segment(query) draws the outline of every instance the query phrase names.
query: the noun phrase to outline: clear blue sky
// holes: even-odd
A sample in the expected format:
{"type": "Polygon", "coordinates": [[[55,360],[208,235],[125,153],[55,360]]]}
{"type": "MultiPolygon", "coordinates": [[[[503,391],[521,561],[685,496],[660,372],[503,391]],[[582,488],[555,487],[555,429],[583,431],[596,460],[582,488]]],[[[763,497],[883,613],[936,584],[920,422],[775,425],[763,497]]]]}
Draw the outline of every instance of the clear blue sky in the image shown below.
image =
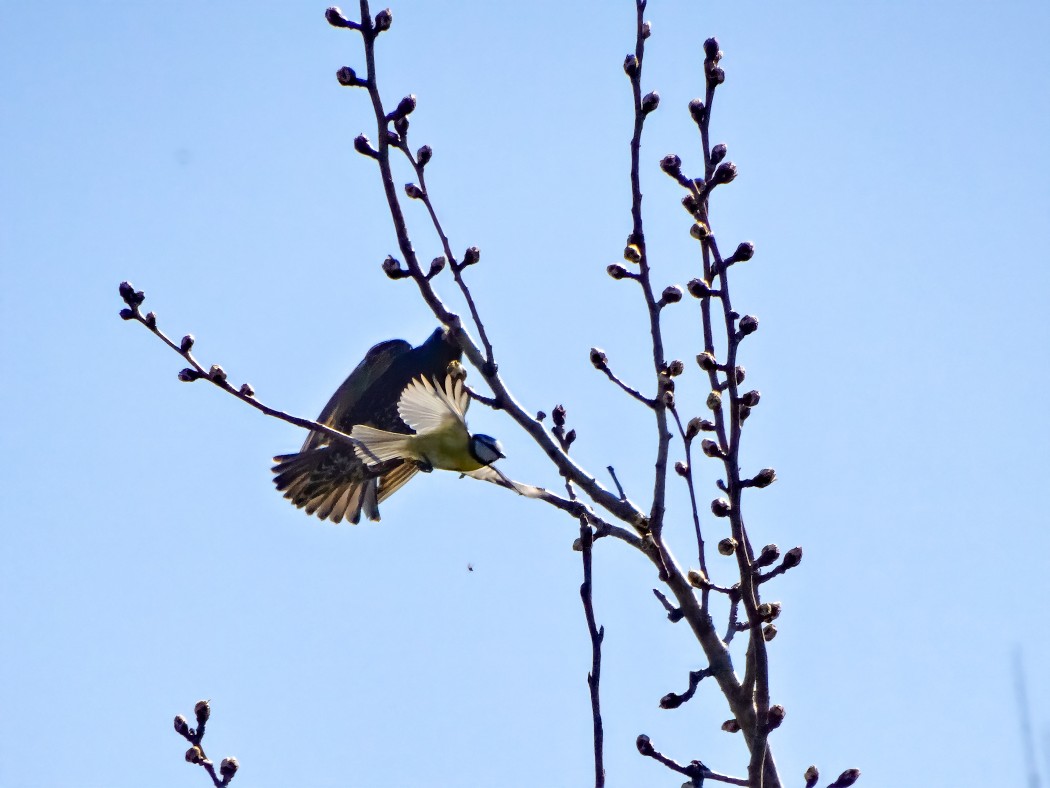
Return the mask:
{"type": "MultiPolygon", "coordinates": [[[[0,7],[0,321],[3,550],[0,561],[0,784],[7,786],[205,786],[205,774],[185,764],[170,718],[205,696],[214,701],[207,753],[242,760],[235,786],[584,785],[591,779],[587,635],[577,592],[581,574],[573,521],[544,506],[447,473],[417,479],[383,506],[383,523],[339,528],[305,517],[271,489],[269,456],[297,448],[304,436],[203,384],[179,384],[180,360],[139,327],[118,320],[117,282],[130,278],[172,334],[195,333],[200,357],[253,384],[263,401],[311,417],[371,344],[390,336],[422,341],[435,324],[409,284],[388,282],[378,265],[396,247],[373,165],[352,151],[353,136],[371,128],[365,94],[337,86],[336,68],[363,65],[356,35],[327,27],[318,3],[6,3],[0,7]]],[[[724,246],[750,238],[759,252],[734,278],[735,303],[763,321],[741,359],[763,397],[744,438],[744,468],[776,467],[781,480],[747,504],[755,541],[805,546],[805,562],[774,588],[785,607],[771,650],[773,697],[788,713],[772,742],[785,778],[797,786],[810,762],[829,775],[857,765],[867,786],[1024,785],[1025,770],[1011,670],[1012,650],[1023,649],[1044,773],[1050,739],[1047,626],[1047,348],[1050,14],[1045,2],[709,3],[653,1],[645,86],[663,95],[643,148],[649,242],[660,286],[697,275],[677,188],[657,170],[659,157],[674,150],[695,173],[699,150],[685,104],[702,90],[701,41],[717,34],[729,77],[716,103],[715,138],[726,141],[741,176],[716,199],[713,222],[724,246]]],[[[600,344],[628,380],[645,383],[644,315],[635,289],[605,276],[628,232],[629,90],[620,64],[632,44],[633,3],[404,3],[380,44],[382,83],[390,100],[416,93],[413,140],[435,147],[429,184],[456,249],[479,245],[484,262],[470,273],[508,383],[530,410],[565,404],[580,437],[574,453],[597,473],[612,463],[633,498],[645,501],[652,460],[652,423],[587,364],[587,349],[600,344]]],[[[727,707],[711,685],[676,712],[656,704],[704,663],[686,631],[668,624],[651,594],[653,568],[621,543],[607,541],[595,551],[596,615],[607,631],[603,677],[609,786],[678,785],[680,781],[633,749],[643,731],[668,755],[742,773],[743,742],[718,730],[727,707]]],[[[510,422],[477,407],[470,424],[503,440],[512,476],[553,487],[559,480],[510,422]]],[[[699,349],[694,301],[669,314],[670,356],[691,359],[699,349]]],[[[691,525],[675,488],[671,548],[688,564],[691,525]]],[[[422,259],[439,254],[418,206],[409,206],[422,259]]],[[[706,391],[692,365],[678,393],[699,413],[706,391]]]]}

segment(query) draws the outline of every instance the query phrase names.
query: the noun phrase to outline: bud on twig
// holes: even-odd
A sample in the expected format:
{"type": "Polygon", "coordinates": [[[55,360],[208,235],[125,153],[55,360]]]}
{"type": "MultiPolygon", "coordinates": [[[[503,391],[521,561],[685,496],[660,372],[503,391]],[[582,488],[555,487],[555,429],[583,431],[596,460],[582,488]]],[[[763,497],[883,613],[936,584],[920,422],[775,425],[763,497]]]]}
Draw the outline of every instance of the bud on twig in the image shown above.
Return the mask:
{"type": "Polygon", "coordinates": [[[192,334],[187,334],[182,339],[180,343],[180,351],[184,354],[190,353],[194,345],[195,339],[192,334]]]}
{"type": "Polygon", "coordinates": [[[756,559],[754,565],[759,568],[767,566],[775,562],[780,555],[779,547],[775,544],[766,544],[761,550],[759,555],[756,559]]]}
{"type": "Polygon", "coordinates": [[[746,375],[746,371],[744,367],[738,364],[734,369],[736,382],[738,385],[744,382],[746,375]]]}
{"type": "Polygon", "coordinates": [[[712,187],[718,185],[727,184],[733,181],[737,176],[737,169],[735,164],[730,161],[719,164],[712,176],[710,182],[712,187]]]}
{"type": "Polygon", "coordinates": [[[200,764],[203,760],[203,752],[198,746],[194,745],[185,752],[185,759],[188,763],[195,764],[200,764]]]}
{"type": "Polygon", "coordinates": [[[688,476],[689,468],[688,464],[682,461],[676,461],[674,467],[675,472],[679,475],[684,477],[688,476]]]}
{"type": "Polygon", "coordinates": [[[687,579],[690,585],[696,588],[702,589],[708,587],[710,584],[709,580],[706,575],[702,570],[690,570],[687,575],[687,579]]]}
{"type": "Polygon", "coordinates": [[[376,15],[374,27],[377,33],[383,32],[390,29],[392,22],[392,14],[391,9],[388,8],[381,11],[376,15]]]}
{"type": "Polygon", "coordinates": [[[177,733],[183,736],[189,736],[189,729],[188,722],[183,715],[177,715],[174,719],[174,728],[177,733]]]}
{"type": "Polygon", "coordinates": [[[681,168],[682,162],[680,157],[675,154],[668,154],[661,159],[660,164],[661,169],[667,174],[676,178],[681,176],[681,168]]]}
{"type": "Polygon", "coordinates": [[[773,730],[780,727],[786,715],[786,711],[782,705],[777,704],[770,708],[768,714],[768,722],[769,730],[773,730]]]}
{"type": "Polygon", "coordinates": [[[805,788],[814,788],[819,780],[819,771],[815,765],[810,765],[804,774],[805,784],[805,788]]]}
{"type": "MultiPolygon", "coordinates": [[[[732,537],[727,537],[719,541],[718,546],[718,550],[721,555],[728,557],[734,554],[738,545],[737,541],[732,537]]],[[[727,515],[729,511],[729,502],[724,499],[716,499],[712,504],[712,511],[718,516],[723,517],[727,515]],[[720,506],[716,508],[715,504],[720,502],[724,503],[724,507],[720,506]]]]}
{"type": "Polygon", "coordinates": [[[415,94],[411,94],[401,99],[401,100],[391,115],[391,119],[395,120],[406,117],[416,109],[417,101],[415,94]]]}
{"type": "Polygon", "coordinates": [[[356,87],[361,86],[362,82],[357,76],[355,70],[347,65],[337,70],[336,74],[337,80],[341,86],[348,87],[356,87]]]}
{"type": "Polygon", "coordinates": [[[207,700],[201,700],[196,703],[194,707],[194,712],[198,725],[204,725],[210,717],[210,702],[207,700]]]}
{"type": "Polygon", "coordinates": [[[326,9],[325,13],[325,17],[327,21],[331,26],[339,28],[345,28],[358,29],[359,25],[345,17],[339,7],[334,6],[326,9]]]}
{"type": "Polygon", "coordinates": [[[758,615],[764,622],[769,623],[778,618],[781,612],[782,606],[780,602],[767,602],[759,605],[756,611],[758,615]]]}
{"type": "Polygon", "coordinates": [[[239,392],[242,396],[249,397],[249,398],[254,397],[255,392],[252,386],[248,383],[245,383],[240,386],[239,392]]]}
{"type": "Polygon", "coordinates": [[[764,640],[768,642],[775,638],[777,633],[777,629],[775,625],[770,623],[762,628],[762,635],[764,640]]]}
{"type": "Polygon", "coordinates": [[[767,487],[775,481],[777,477],[774,469],[770,468],[764,468],[752,480],[752,486],[759,488],[763,488],[767,487]]]}
{"type": "Polygon", "coordinates": [[[688,108],[691,116],[695,123],[699,125],[703,124],[705,113],[705,106],[702,100],[698,98],[694,98],[689,103],[688,108]]]}
{"type": "Polygon", "coordinates": [[[178,373],[178,379],[183,382],[192,382],[201,378],[202,374],[195,369],[191,368],[185,368],[178,373]]]}
{"type": "Polygon", "coordinates": [[[636,740],[636,746],[640,754],[644,756],[651,756],[655,751],[651,743],[650,737],[644,734],[640,734],[636,740]]]}
{"type": "Polygon", "coordinates": [[[741,404],[747,407],[752,408],[759,404],[761,397],[760,391],[752,390],[741,395],[740,400],[741,404]]]}
{"type": "Polygon", "coordinates": [[[696,356],[697,365],[704,371],[714,371],[717,367],[717,362],[712,353],[708,351],[704,351],[696,356]]]}
{"type": "Polygon", "coordinates": [[[555,426],[564,426],[566,422],[566,408],[560,404],[556,406],[552,412],[552,420],[555,426]]]}
{"type": "Polygon", "coordinates": [[[709,409],[716,412],[721,406],[721,394],[716,391],[711,391],[707,397],[706,404],[709,409]]]}
{"type": "Polygon", "coordinates": [[[683,206],[690,214],[695,216],[699,210],[699,204],[695,196],[691,194],[687,194],[681,201],[683,206]]]}
{"type": "Polygon", "coordinates": [[[695,416],[694,418],[690,419],[686,426],[685,434],[687,440],[692,440],[698,435],[702,428],[701,426],[702,420],[695,416]]]}
{"type": "Polygon", "coordinates": [[[753,333],[757,330],[759,322],[757,317],[750,315],[746,315],[741,318],[739,325],[739,329],[742,335],[748,335],[753,333]]]}
{"type": "Polygon", "coordinates": [[[727,154],[727,147],[725,143],[717,143],[711,150],[710,159],[711,157],[711,163],[716,165],[722,161],[727,154]]]}
{"type": "Polygon", "coordinates": [[[209,379],[213,382],[221,384],[225,383],[227,379],[227,374],[221,366],[216,364],[210,367],[208,375],[209,379]]]}
{"type": "Polygon", "coordinates": [[[688,282],[687,287],[690,294],[694,297],[700,299],[710,296],[711,292],[711,289],[707,282],[698,278],[694,278],[688,282]]]}
{"type": "Polygon", "coordinates": [[[628,54],[625,59],[623,66],[625,73],[632,79],[637,76],[639,67],[639,62],[637,58],[634,54],[628,54]]]}
{"type": "Polygon", "coordinates": [[[660,99],[659,93],[655,91],[652,91],[643,96],[641,102],[641,112],[646,115],[656,110],[659,105],[660,99]]]}
{"type": "Polygon", "coordinates": [[[676,285],[672,285],[667,287],[663,290],[661,299],[664,304],[670,304],[680,302],[683,296],[682,289],[676,285]]]}
{"type": "Polygon", "coordinates": [[[640,247],[633,243],[627,245],[624,250],[623,256],[626,261],[636,264],[642,262],[642,256],[640,247]]]}
{"type": "Polygon", "coordinates": [[[716,62],[721,59],[722,53],[719,49],[719,45],[717,39],[714,37],[710,37],[704,41],[703,47],[706,59],[716,62]]]}
{"type": "Polygon", "coordinates": [[[797,566],[801,563],[803,552],[801,546],[798,546],[788,551],[785,555],[782,563],[787,568],[793,568],[797,566]]]}
{"type": "Polygon", "coordinates": [[[431,146],[427,145],[422,145],[417,151],[417,162],[420,167],[424,166],[429,162],[432,157],[433,153],[431,146]]]}
{"type": "Polygon", "coordinates": [[[848,788],[856,783],[859,778],[861,773],[859,769],[853,768],[842,772],[838,778],[832,783],[827,788],[848,788]]]}
{"type": "Polygon", "coordinates": [[[650,21],[644,21],[641,27],[641,35],[643,39],[648,39],[651,35],[651,25],[650,21]]]}
{"type": "Polygon", "coordinates": [[[465,250],[461,267],[465,267],[476,264],[480,261],[480,249],[476,246],[472,246],[465,250]]]}
{"type": "Polygon", "coordinates": [[[682,697],[675,693],[671,692],[661,698],[659,704],[660,708],[665,709],[672,709],[680,707],[682,705],[683,701],[682,697]]]}
{"type": "Polygon", "coordinates": [[[409,182],[411,183],[406,183],[404,188],[407,196],[412,199],[421,199],[425,196],[423,191],[417,184],[409,182]]]}
{"type": "Polygon", "coordinates": [[[427,276],[427,279],[431,279],[443,270],[446,264],[446,258],[443,256],[438,256],[432,260],[427,276]]]}
{"type": "Polygon", "coordinates": [[[740,726],[736,719],[729,719],[724,722],[721,726],[722,730],[729,733],[735,733],[740,731],[740,726]]]}
{"type": "Polygon", "coordinates": [[[354,141],[354,147],[357,152],[375,159],[378,159],[378,153],[372,146],[367,136],[363,134],[359,134],[354,141]]]}
{"type": "Polygon", "coordinates": [[[706,240],[711,234],[709,226],[704,221],[696,221],[690,228],[690,236],[697,240],[706,240]]]}
{"type": "Polygon", "coordinates": [[[225,781],[231,780],[239,768],[239,764],[236,758],[231,756],[223,759],[220,765],[220,774],[225,781]]]}
{"type": "Polygon", "coordinates": [[[609,276],[616,280],[620,280],[628,277],[629,273],[623,266],[614,263],[609,265],[606,270],[609,276]]]}
{"type": "Polygon", "coordinates": [[[728,265],[737,262],[745,262],[753,258],[755,248],[753,242],[741,242],[729,259],[725,261],[728,265]]]}
{"type": "Polygon", "coordinates": [[[710,439],[706,439],[702,441],[701,445],[703,453],[708,457],[713,458],[724,458],[725,454],[716,442],[710,439]]]}
{"type": "Polygon", "coordinates": [[[402,268],[400,262],[389,254],[384,260],[382,264],[382,270],[390,279],[395,280],[409,276],[409,271],[402,268]]]}
{"type": "Polygon", "coordinates": [[[607,368],[608,360],[605,352],[598,348],[591,348],[590,353],[590,361],[595,368],[599,370],[603,370],[607,368]]]}

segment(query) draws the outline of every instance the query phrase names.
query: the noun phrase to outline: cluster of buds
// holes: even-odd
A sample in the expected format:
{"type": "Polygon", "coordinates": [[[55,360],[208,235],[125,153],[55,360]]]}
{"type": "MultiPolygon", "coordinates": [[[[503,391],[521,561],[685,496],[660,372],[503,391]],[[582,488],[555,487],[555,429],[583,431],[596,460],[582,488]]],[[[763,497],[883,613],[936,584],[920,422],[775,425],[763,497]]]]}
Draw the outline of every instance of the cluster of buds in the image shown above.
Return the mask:
{"type": "Polygon", "coordinates": [[[718,40],[712,37],[708,39],[704,42],[704,48],[705,56],[704,67],[705,75],[709,88],[713,88],[725,82],[725,71],[718,65],[723,55],[719,49],[718,40]]]}

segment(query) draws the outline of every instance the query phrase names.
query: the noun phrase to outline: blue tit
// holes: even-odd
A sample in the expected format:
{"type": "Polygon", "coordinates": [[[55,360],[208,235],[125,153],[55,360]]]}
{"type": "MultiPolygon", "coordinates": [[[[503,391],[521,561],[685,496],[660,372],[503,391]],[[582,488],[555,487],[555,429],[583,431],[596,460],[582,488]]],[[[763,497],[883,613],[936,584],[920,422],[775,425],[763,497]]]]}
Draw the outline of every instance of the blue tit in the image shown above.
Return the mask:
{"type": "MultiPolygon", "coordinates": [[[[349,443],[332,439],[323,433],[310,432],[298,453],[274,456],[274,484],[294,505],[325,520],[359,523],[362,512],[372,521],[380,520],[378,504],[410,480],[420,468],[419,464],[405,458],[395,458],[383,463],[366,463],[360,460],[349,443]]],[[[348,434],[358,425],[367,425],[392,433],[410,434],[410,428],[398,412],[399,399],[410,382],[421,375],[445,377],[451,362],[458,362],[462,354],[445,329],[438,328],[423,344],[415,348],[402,339],[391,340],[375,345],[334,394],[317,418],[318,422],[348,434]]]]}
{"type": "Polygon", "coordinates": [[[524,495],[534,497],[541,492],[536,488],[513,482],[492,465],[505,456],[499,442],[487,435],[469,433],[465,418],[471,399],[463,384],[462,375],[447,374],[441,384],[438,378],[417,377],[404,390],[397,405],[400,418],[413,430],[412,434],[392,432],[367,425],[356,425],[351,432],[357,457],[370,468],[379,468],[392,461],[411,461],[421,470],[441,469],[458,472],[508,487],[524,495]]]}

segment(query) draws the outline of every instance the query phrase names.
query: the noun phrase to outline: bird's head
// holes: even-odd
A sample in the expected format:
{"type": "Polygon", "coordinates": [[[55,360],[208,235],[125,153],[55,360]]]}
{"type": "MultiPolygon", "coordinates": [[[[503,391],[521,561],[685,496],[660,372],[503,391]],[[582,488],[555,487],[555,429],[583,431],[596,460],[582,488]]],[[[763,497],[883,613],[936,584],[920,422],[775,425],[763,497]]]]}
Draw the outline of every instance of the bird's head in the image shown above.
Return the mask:
{"type": "Polygon", "coordinates": [[[497,460],[505,457],[501,446],[495,438],[484,434],[476,434],[471,436],[470,447],[471,453],[476,460],[486,466],[490,465],[497,460]]]}

